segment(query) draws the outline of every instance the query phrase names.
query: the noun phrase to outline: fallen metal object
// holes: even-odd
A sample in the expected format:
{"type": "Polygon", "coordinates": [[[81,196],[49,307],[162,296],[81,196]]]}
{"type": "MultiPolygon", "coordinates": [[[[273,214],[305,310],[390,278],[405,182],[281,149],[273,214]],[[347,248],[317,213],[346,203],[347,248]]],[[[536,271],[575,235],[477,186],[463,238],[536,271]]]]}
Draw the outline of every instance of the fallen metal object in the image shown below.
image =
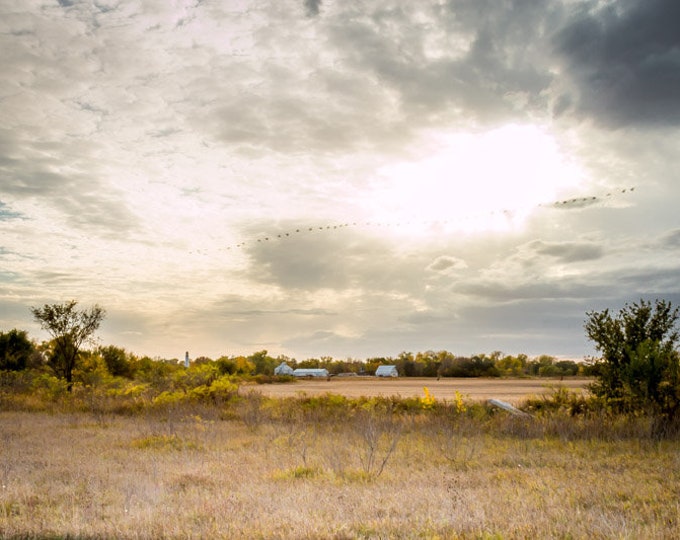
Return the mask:
{"type": "Polygon", "coordinates": [[[498,407],[507,411],[516,416],[527,417],[532,417],[531,415],[525,412],[518,409],[509,403],[499,400],[493,398],[488,400],[490,404],[498,407]]]}

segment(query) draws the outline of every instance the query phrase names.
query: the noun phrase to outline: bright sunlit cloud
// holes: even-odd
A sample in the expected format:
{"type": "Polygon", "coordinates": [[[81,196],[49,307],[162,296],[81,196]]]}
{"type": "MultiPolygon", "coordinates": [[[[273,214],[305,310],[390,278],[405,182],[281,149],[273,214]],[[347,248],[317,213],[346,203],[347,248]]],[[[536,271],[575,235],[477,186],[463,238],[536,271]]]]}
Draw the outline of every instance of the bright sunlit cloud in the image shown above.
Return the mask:
{"type": "Polygon", "coordinates": [[[583,178],[582,170],[562,154],[555,140],[543,130],[533,125],[510,125],[492,131],[476,134],[453,134],[439,137],[437,143],[439,148],[436,152],[417,161],[409,161],[386,166],[379,171],[378,186],[365,203],[374,220],[399,223],[401,231],[414,234],[425,231],[434,221],[446,225],[447,230],[482,231],[503,231],[521,226],[528,215],[542,203],[552,202],[567,189],[576,187],[583,178]]]}

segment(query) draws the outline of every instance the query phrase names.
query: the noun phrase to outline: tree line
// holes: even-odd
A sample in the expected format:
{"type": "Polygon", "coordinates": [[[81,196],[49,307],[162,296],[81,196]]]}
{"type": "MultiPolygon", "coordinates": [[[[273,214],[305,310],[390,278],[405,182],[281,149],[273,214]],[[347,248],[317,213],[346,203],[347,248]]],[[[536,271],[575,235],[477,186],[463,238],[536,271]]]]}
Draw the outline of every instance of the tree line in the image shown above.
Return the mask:
{"type": "MultiPolygon", "coordinates": [[[[83,345],[92,337],[105,316],[105,311],[96,305],[88,309],[79,309],[75,300],[60,304],[47,304],[40,308],[30,308],[34,318],[53,338],[39,344],[30,339],[27,332],[16,328],[0,334],[0,370],[20,371],[27,369],[48,370],[66,382],[69,388],[76,382],[84,382],[89,372],[105,370],[109,375],[133,379],[138,375],[152,371],[171,371],[184,368],[182,360],[141,357],[114,345],[83,349],[83,345]]],[[[448,351],[403,352],[396,357],[374,357],[363,360],[353,359],[338,360],[331,357],[309,358],[301,361],[282,355],[272,357],[266,349],[249,355],[223,356],[216,359],[202,356],[192,360],[191,365],[214,363],[223,374],[247,376],[273,376],[277,366],[284,362],[293,368],[326,368],[331,375],[353,374],[358,375],[374,375],[379,365],[395,365],[400,375],[408,377],[560,377],[593,374],[592,365],[571,360],[559,360],[547,354],[532,358],[524,354],[506,355],[498,351],[470,356],[458,356],[448,351]]]]}
{"type": "Polygon", "coordinates": [[[333,375],[349,374],[372,375],[380,365],[395,365],[401,376],[443,377],[564,376],[584,375],[595,377],[589,390],[606,410],[649,414],[662,426],[675,425],[680,429],[680,356],[677,346],[680,335],[677,328],[680,311],[664,300],[648,301],[641,300],[613,313],[608,309],[586,313],[585,332],[601,356],[589,362],[578,363],[572,360],[558,360],[546,354],[532,359],[525,355],[504,355],[499,352],[462,357],[446,351],[404,352],[395,357],[337,360],[330,357],[313,358],[300,361],[284,356],[271,357],[265,349],[246,356],[223,356],[214,360],[206,357],[195,358],[188,369],[177,359],[164,360],[137,356],[115,345],[85,349],[105,316],[105,311],[97,305],[87,309],[78,309],[76,301],[31,308],[32,316],[53,338],[37,345],[25,331],[16,329],[0,332],[0,373],[25,371],[46,372],[63,381],[69,393],[75,384],[93,384],[108,377],[138,380],[160,387],[180,371],[183,384],[191,385],[191,378],[214,381],[217,377],[254,378],[259,382],[271,381],[277,365],[285,361],[291,368],[325,368],[333,375]]]}

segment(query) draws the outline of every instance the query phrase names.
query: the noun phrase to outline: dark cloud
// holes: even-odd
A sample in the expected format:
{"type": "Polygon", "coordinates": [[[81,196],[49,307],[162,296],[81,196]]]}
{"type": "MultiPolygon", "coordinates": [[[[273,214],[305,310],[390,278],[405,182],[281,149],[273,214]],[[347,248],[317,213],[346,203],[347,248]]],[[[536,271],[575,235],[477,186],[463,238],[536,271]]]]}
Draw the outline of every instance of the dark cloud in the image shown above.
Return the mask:
{"type": "Polygon", "coordinates": [[[304,0],[304,5],[306,13],[309,17],[313,17],[319,14],[321,3],[322,5],[322,0],[304,0]]]}
{"type": "Polygon", "coordinates": [[[536,241],[529,245],[538,255],[547,255],[556,259],[564,263],[570,263],[584,261],[594,260],[604,257],[604,251],[602,246],[589,242],[552,242],[536,241]]]}
{"type": "Polygon", "coordinates": [[[625,0],[603,4],[593,1],[578,5],[578,10],[556,36],[555,41],[558,50],[567,60],[567,76],[573,78],[577,87],[576,106],[582,113],[593,116],[604,123],[619,126],[631,124],[659,124],[678,125],[680,121],[680,22],[680,3],[675,0],[625,0]]]}
{"type": "Polygon", "coordinates": [[[76,175],[66,176],[45,171],[35,171],[29,174],[18,174],[9,183],[0,187],[0,193],[18,198],[37,197],[43,199],[46,206],[54,209],[61,213],[67,222],[79,229],[117,238],[137,227],[137,217],[127,210],[124,204],[119,198],[116,189],[92,179],[76,175]]]}
{"type": "MultiPolygon", "coordinates": [[[[559,22],[559,3],[516,0],[506,2],[458,0],[443,6],[426,3],[406,3],[390,6],[344,2],[320,18],[312,33],[299,27],[299,20],[281,18],[276,28],[255,34],[258,49],[281,51],[268,57],[249,58],[211,66],[210,76],[197,76],[186,82],[191,93],[206,101],[205,110],[191,121],[196,129],[209,130],[220,140],[232,146],[248,145],[288,153],[313,149],[324,152],[352,151],[360,149],[402,149],[421,128],[471,121],[495,124],[525,116],[527,111],[548,111],[548,91],[553,79],[547,55],[548,29],[559,22]],[[303,64],[296,64],[291,49],[307,51],[303,64]]],[[[313,17],[321,2],[309,0],[304,5],[313,17]]]]}
{"type": "Polygon", "coordinates": [[[14,200],[39,199],[47,206],[61,213],[69,223],[79,228],[116,236],[134,229],[137,225],[137,218],[127,209],[118,189],[102,180],[81,172],[74,171],[67,174],[56,170],[61,168],[60,160],[50,154],[59,155],[58,148],[52,149],[49,153],[41,151],[37,144],[33,147],[13,140],[8,133],[0,133],[0,196],[14,200]]]}
{"type": "Polygon", "coordinates": [[[612,284],[592,284],[573,279],[573,280],[550,278],[542,280],[527,281],[519,283],[511,283],[507,281],[484,279],[471,280],[456,287],[456,291],[469,296],[475,297],[485,304],[492,303],[492,304],[542,299],[547,300],[579,300],[606,295],[612,288],[612,284]]]}
{"type": "Polygon", "coordinates": [[[680,283],[680,263],[675,266],[669,267],[645,267],[638,269],[633,269],[626,271],[618,271],[616,277],[619,282],[622,286],[619,290],[626,291],[629,301],[639,295],[655,296],[659,298],[676,297],[680,294],[678,291],[678,283],[680,283]]]}
{"type": "Polygon", "coordinates": [[[680,229],[675,229],[663,235],[661,242],[662,247],[670,249],[680,249],[680,229]]]}
{"type": "Polygon", "coordinates": [[[464,110],[467,116],[496,121],[509,116],[515,107],[513,101],[516,97],[532,107],[544,107],[542,92],[548,88],[552,79],[541,44],[545,39],[545,29],[555,17],[554,3],[516,0],[508,2],[453,0],[446,6],[426,6],[419,3],[390,9],[379,7],[363,12],[348,10],[328,25],[328,36],[337,48],[342,48],[346,66],[366,72],[379,80],[382,87],[397,93],[403,114],[407,118],[418,117],[420,122],[450,120],[455,118],[454,110],[464,110]],[[414,11],[425,17],[428,22],[414,23],[414,11]]]}

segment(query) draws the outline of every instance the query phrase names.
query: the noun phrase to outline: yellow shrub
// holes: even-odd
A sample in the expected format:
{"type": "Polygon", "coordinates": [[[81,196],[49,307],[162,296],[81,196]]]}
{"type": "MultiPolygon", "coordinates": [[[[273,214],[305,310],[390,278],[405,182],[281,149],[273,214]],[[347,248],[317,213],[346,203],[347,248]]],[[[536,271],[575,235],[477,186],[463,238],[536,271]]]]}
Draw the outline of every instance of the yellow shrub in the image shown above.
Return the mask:
{"type": "Polygon", "coordinates": [[[427,410],[434,409],[436,400],[430,393],[428,388],[424,386],[424,397],[421,398],[420,401],[422,409],[427,410]]]}
{"type": "Polygon", "coordinates": [[[467,407],[464,402],[462,394],[458,391],[456,389],[454,397],[454,405],[456,409],[456,412],[461,413],[463,413],[467,411],[467,407]]]}

